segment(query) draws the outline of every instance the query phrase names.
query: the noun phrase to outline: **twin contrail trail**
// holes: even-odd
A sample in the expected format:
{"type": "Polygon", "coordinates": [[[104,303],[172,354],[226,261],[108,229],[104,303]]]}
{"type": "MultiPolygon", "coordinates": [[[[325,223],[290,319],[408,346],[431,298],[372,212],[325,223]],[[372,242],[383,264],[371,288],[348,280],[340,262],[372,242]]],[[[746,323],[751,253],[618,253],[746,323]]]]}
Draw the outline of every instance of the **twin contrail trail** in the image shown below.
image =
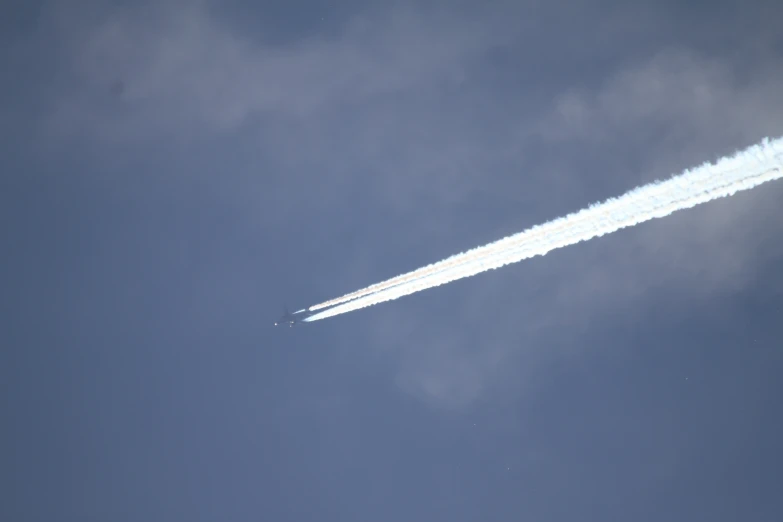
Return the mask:
{"type": "Polygon", "coordinates": [[[687,208],[758,186],[763,183],[783,177],[783,137],[771,141],[767,139],[729,157],[721,158],[713,164],[707,163],[662,182],[656,182],[634,189],[623,195],[556,219],[502,239],[342,296],[310,307],[315,313],[303,320],[309,322],[323,319],[387,301],[539,255],[544,255],[552,250],[597,237],[687,208]]]}

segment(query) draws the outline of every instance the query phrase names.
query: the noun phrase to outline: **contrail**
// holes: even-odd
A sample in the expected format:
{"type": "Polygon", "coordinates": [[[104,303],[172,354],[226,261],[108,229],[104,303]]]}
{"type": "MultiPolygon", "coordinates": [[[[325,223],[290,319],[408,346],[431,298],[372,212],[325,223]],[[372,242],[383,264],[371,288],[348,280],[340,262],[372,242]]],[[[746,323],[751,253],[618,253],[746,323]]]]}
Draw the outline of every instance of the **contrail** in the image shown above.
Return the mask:
{"type": "Polygon", "coordinates": [[[314,311],[352,300],[388,288],[441,271],[446,268],[454,266],[463,263],[474,255],[485,255],[493,251],[502,250],[504,246],[504,242],[509,240],[512,236],[502,240],[455,255],[441,261],[422,267],[411,272],[400,275],[379,283],[374,284],[364,288],[334,299],[309,307],[308,311],[314,311]]]}
{"type": "Polygon", "coordinates": [[[620,197],[611,199],[481,247],[476,248],[441,261],[310,308],[314,310],[337,304],[303,320],[310,322],[323,319],[390,300],[509,264],[625,228],[742,191],[783,177],[783,137],[771,141],[765,138],[761,143],[711,164],[707,163],[662,182],[657,181],[630,191],[620,197]]]}

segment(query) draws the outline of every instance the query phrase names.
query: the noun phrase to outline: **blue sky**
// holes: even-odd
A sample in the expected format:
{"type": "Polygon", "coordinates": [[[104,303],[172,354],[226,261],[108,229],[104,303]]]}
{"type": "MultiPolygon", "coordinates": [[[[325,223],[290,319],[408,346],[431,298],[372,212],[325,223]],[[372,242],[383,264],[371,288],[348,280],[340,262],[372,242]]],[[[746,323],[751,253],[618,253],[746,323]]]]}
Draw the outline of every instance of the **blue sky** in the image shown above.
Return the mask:
{"type": "Polygon", "coordinates": [[[479,245],[783,133],[783,46],[779,2],[521,2],[304,2],[271,4],[170,0],[159,2],[14,2],[0,23],[0,61],[8,73],[0,94],[0,196],[4,251],[0,259],[3,322],[0,358],[0,517],[4,520],[379,520],[778,520],[783,516],[779,411],[783,296],[783,186],[779,182],[436,289],[296,329],[272,327],[284,304],[296,310],[479,245]]]}

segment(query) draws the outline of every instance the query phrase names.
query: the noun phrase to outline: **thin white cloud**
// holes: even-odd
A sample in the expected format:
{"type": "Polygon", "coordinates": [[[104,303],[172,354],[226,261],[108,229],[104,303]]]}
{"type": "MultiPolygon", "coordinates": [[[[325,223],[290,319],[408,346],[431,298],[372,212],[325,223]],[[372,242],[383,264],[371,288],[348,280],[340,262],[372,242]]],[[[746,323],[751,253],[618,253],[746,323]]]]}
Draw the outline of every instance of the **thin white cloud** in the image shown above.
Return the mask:
{"type": "Polygon", "coordinates": [[[203,132],[233,130],[254,117],[285,115],[297,118],[313,117],[319,111],[413,89],[425,89],[441,82],[459,82],[462,69],[469,60],[502,37],[484,25],[470,19],[430,15],[408,9],[386,9],[349,20],[337,38],[319,34],[288,45],[265,45],[262,39],[239,33],[211,16],[206,2],[166,2],[155,6],[119,8],[87,23],[56,10],[49,15],[57,37],[67,45],[66,62],[77,88],[63,92],[53,124],[58,130],[81,129],[95,137],[104,137],[107,132],[125,137],[169,135],[195,125],[203,132]],[[96,101],[107,97],[112,84],[120,80],[124,88],[116,106],[108,108],[96,101]]]}
{"type": "Polygon", "coordinates": [[[539,129],[540,134],[550,140],[580,139],[593,143],[610,143],[627,134],[630,128],[645,138],[657,133],[657,139],[648,145],[656,147],[665,146],[669,148],[672,142],[681,141],[681,147],[701,141],[715,145],[716,136],[725,142],[745,141],[750,143],[766,135],[771,136],[780,134],[783,109],[777,104],[768,105],[765,101],[772,100],[783,84],[783,70],[779,67],[747,66],[741,62],[733,63],[717,58],[708,58],[690,50],[678,48],[661,51],[647,62],[624,69],[614,74],[596,91],[574,88],[556,97],[554,111],[543,121],[539,129]],[[643,122],[642,128],[633,127],[643,122]]]}

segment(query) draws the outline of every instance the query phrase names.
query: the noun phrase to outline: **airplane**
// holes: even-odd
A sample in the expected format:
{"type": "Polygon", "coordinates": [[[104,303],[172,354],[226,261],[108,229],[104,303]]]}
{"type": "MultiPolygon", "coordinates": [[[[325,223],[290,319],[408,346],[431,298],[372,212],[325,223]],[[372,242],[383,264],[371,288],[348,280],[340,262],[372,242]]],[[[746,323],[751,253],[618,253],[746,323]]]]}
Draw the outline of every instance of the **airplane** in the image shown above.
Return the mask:
{"type": "Polygon", "coordinates": [[[308,314],[304,314],[305,310],[301,310],[292,314],[288,311],[287,306],[284,309],[284,315],[277,321],[273,324],[276,326],[288,323],[290,327],[297,323],[301,322],[305,318],[309,315],[308,314]]]}

